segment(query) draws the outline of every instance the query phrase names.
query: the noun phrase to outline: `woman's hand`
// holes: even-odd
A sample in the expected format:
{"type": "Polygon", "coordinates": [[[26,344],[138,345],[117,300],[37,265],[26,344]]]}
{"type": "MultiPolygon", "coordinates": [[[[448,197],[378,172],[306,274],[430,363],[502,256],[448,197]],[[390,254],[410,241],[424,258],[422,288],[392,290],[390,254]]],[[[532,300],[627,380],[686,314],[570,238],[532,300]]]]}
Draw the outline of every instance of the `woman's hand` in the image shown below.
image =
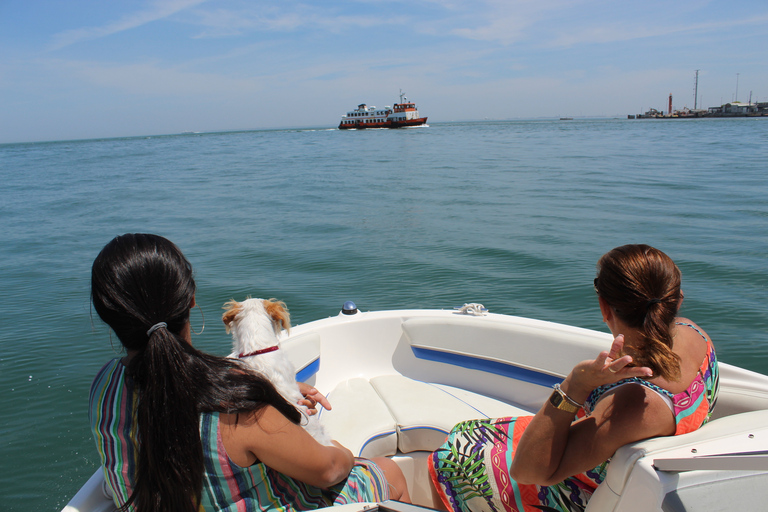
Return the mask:
{"type": "Polygon", "coordinates": [[[610,351],[603,351],[593,360],[583,361],[575,366],[563,384],[564,391],[576,401],[583,402],[594,389],[602,385],[611,384],[627,378],[636,377],[652,377],[653,373],[650,368],[629,366],[632,362],[632,357],[628,355],[621,356],[624,343],[624,335],[619,334],[613,341],[610,351]]]}
{"type": "Polygon", "coordinates": [[[332,409],[331,405],[327,398],[315,388],[303,382],[299,382],[298,384],[300,392],[305,399],[299,401],[298,404],[307,407],[307,414],[310,416],[318,413],[316,407],[318,403],[328,410],[332,409]]]}

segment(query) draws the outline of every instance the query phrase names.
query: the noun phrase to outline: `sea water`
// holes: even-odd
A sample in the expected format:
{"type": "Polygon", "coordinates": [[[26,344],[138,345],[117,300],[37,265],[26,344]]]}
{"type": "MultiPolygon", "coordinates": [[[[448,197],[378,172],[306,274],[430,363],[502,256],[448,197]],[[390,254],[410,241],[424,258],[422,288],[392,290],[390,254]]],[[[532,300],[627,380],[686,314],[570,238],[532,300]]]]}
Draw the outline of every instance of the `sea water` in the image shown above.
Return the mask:
{"type": "MultiPolygon", "coordinates": [[[[768,374],[768,119],[647,120],[581,119],[436,124],[419,129],[350,131],[307,129],[199,134],[1,145],[0,252],[0,510],[59,510],[95,470],[99,462],[87,421],[88,388],[96,371],[119,352],[119,341],[99,322],[89,303],[89,270],[94,257],[111,238],[126,231],[164,234],[178,245],[194,265],[206,331],[193,341],[205,350],[224,355],[231,344],[220,321],[221,305],[230,298],[275,297],[287,302],[295,325],[337,314],[345,301],[353,300],[362,311],[407,308],[452,308],[468,302],[481,302],[492,312],[518,315],[604,330],[592,284],[597,259],[610,248],[627,243],[647,243],[666,251],[682,269],[685,298],[682,314],[696,320],[713,338],[721,360],[768,374]]],[[[197,309],[192,316],[193,329],[200,330],[203,320],[197,309]]]]}

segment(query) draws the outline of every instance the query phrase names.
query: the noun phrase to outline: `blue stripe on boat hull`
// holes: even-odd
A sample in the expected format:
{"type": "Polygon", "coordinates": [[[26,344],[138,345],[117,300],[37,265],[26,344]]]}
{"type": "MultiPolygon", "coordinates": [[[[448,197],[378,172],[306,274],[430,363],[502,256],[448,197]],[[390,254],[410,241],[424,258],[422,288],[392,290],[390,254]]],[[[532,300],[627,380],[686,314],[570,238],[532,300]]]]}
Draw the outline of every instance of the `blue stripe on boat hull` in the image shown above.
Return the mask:
{"type": "Polygon", "coordinates": [[[411,346],[412,350],[417,358],[481,371],[498,375],[551,388],[554,384],[562,382],[562,378],[548,374],[516,366],[506,363],[465,355],[411,346]]]}
{"type": "Polygon", "coordinates": [[[320,361],[319,357],[313,361],[309,364],[296,373],[296,380],[299,382],[304,382],[310,378],[319,371],[320,361]]]}

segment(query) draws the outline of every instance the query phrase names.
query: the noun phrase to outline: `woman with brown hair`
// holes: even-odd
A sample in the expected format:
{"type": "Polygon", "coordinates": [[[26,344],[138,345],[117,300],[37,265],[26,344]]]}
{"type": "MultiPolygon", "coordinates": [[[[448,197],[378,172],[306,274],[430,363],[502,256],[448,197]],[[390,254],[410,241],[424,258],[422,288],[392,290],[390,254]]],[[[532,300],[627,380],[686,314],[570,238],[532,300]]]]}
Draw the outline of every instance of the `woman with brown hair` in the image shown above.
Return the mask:
{"type": "Polygon", "coordinates": [[[612,250],[600,258],[594,285],[603,319],[615,338],[609,351],[602,352],[594,359],[577,364],[535,416],[468,421],[454,427],[445,444],[431,455],[430,473],[436,498],[445,509],[460,511],[584,510],[591,495],[605,477],[607,463],[618,448],[629,443],[652,437],[677,435],[696,430],[710,418],[718,390],[718,367],[713,345],[707,334],[691,321],[676,316],[683,299],[680,270],[665,253],[646,245],[626,245],[612,250]]]}

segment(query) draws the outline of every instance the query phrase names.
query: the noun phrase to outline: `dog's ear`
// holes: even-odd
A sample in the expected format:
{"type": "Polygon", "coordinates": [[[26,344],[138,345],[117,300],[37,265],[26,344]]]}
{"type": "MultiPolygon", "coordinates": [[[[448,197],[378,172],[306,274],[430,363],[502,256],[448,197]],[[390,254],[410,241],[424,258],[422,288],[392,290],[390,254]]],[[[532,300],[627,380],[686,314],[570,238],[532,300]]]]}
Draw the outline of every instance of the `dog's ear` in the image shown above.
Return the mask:
{"type": "Polygon", "coordinates": [[[230,332],[232,323],[234,322],[235,318],[242,310],[242,305],[238,302],[233,299],[224,304],[223,309],[227,310],[222,316],[222,320],[225,325],[226,331],[228,333],[230,332]]]}
{"type": "Polygon", "coordinates": [[[271,318],[274,324],[281,327],[287,331],[290,331],[290,317],[285,303],[276,299],[267,299],[263,301],[264,308],[271,318]]]}

